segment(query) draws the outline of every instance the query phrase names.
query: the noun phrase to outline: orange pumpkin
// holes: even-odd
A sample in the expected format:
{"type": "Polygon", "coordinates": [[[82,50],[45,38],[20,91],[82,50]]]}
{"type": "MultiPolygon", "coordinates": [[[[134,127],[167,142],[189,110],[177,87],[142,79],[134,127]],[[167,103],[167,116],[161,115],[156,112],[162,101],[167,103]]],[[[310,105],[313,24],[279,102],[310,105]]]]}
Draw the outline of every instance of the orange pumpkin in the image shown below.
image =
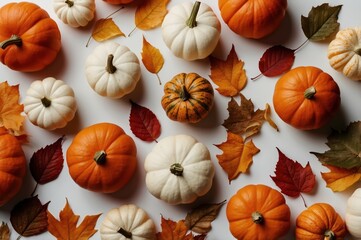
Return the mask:
{"type": "Polygon", "coordinates": [[[247,185],[239,190],[234,196],[232,196],[227,205],[226,211],[226,215],[229,222],[229,227],[232,234],[235,238],[245,240],[275,240],[286,234],[290,227],[290,210],[287,204],[286,204],[284,196],[278,191],[265,185],[247,185]]]}
{"type": "Polygon", "coordinates": [[[111,4],[128,4],[134,1],[135,0],[102,0],[104,1],[111,4]]]}
{"type": "Polygon", "coordinates": [[[19,191],[23,183],[24,178],[26,173],[26,159],[20,143],[13,135],[8,134],[7,130],[3,128],[0,128],[0,184],[0,206],[4,205],[14,197],[19,191]]]}
{"type": "Polygon", "coordinates": [[[248,38],[259,39],[268,35],[275,31],[278,28],[285,16],[287,5],[287,0],[218,0],[218,3],[221,15],[224,21],[230,28],[233,31],[241,36],[248,38]]]}
{"type": "Polygon", "coordinates": [[[330,75],[315,67],[309,66],[304,67],[298,67],[291,70],[281,77],[277,82],[274,90],[273,101],[274,107],[276,112],[282,120],[296,128],[304,130],[318,129],[330,121],[330,120],[338,109],[340,105],[340,90],[337,84],[330,75]]]}
{"type": "Polygon", "coordinates": [[[13,70],[25,72],[32,72],[41,70],[53,62],[61,48],[61,36],[56,22],[50,18],[47,12],[34,3],[26,2],[20,2],[18,3],[9,3],[0,8],[0,58],[1,62],[13,70]]]}
{"type": "Polygon", "coordinates": [[[344,239],[347,233],[346,226],[343,220],[340,216],[335,210],[332,206],[326,203],[317,203],[307,208],[307,209],[300,213],[296,220],[296,239],[303,240],[339,240],[344,239]]]}
{"type": "Polygon", "coordinates": [[[114,124],[108,123],[99,123],[83,129],[75,136],[67,151],[67,163],[70,175],[77,184],[82,187],[91,191],[109,193],[117,191],[127,184],[135,172],[137,163],[136,156],[136,145],[132,138],[125,133],[122,128],[114,124]]]}

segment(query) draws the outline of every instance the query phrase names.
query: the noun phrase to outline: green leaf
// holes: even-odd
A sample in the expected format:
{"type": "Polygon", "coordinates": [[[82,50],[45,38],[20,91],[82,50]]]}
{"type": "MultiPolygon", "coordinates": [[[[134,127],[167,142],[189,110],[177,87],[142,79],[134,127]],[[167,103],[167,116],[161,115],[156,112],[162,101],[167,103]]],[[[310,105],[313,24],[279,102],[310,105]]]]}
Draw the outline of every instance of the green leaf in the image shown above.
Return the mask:
{"type": "Polygon", "coordinates": [[[307,38],[312,41],[322,41],[326,39],[331,35],[338,30],[339,26],[338,19],[338,15],[341,9],[342,5],[334,6],[336,7],[332,7],[327,3],[325,3],[316,7],[312,7],[311,11],[309,12],[308,17],[301,16],[301,23],[303,31],[307,38]]]}
{"type": "Polygon", "coordinates": [[[357,122],[353,122],[349,124],[345,131],[338,132],[334,130],[328,137],[327,147],[331,148],[323,153],[310,152],[315,155],[321,163],[336,166],[341,168],[350,169],[356,167],[361,167],[361,122],[359,121],[357,122]]]}

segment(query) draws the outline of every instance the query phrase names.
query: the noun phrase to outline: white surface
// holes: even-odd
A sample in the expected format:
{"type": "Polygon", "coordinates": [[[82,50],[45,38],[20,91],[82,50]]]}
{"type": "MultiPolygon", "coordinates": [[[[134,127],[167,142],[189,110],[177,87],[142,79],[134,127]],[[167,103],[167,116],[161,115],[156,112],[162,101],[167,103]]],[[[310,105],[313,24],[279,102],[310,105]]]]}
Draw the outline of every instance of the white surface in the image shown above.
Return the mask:
{"type": "MultiPolygon", "coordinates": [[[[64,168],[58,179],[48,184],[39,186],[36,192],[43,203],[50,201],[49,210],[56,216],[63,207],[67,198],[75,213],[81,216],[80,221],[87,215],[103,213],[96,224],[98,229],[106,213],[112,208],[128,203],[133,203],[145,209],[154,220],[160,232],[160,215],[176,221],[185,217],[186,212],[193,206],[206,202],[220,202],[231,197],[238,189],[248,184],[265,184],[279,190],[270,177],[274,172],[278,157],[276,146],[289,157],[300,162],[303,166],[309,161],[316,177],[317,184],[312,194],[303,194],[308,205],[318,202],[329,202],[343,217],[346,206],[346,200],[360,183],[341,193],[334,193],[326,187],[320,172],[327,171],[309,151],[322,152],[327,149],[325,142],[331,128],[344,129],[350,121],[360,120],[361,85],[346,78],[329,66],[326,54],[328,42],[315,43],[310,42],[296,54],[294,66],[311,65],[318,67],[331,74],[339,85],[342,99],[341,108],[337,116],[330,124],[319,130],[306,132],[294,129],[280,120],[273,110],[272,116],[281,131],[277,132],[267,124],[264,124],[259,135],[253,138],[255,145],[262,151],[254,157],[248,174],[242,174],[229,185],[227,176],[218,163],[216,156],[222,152],[213,144],[220,144],[226,140],[226,129],[221,125],[228,116],[227,107],[228,99],[215,91],[215,106],[206,120],[194,125],[173,122],[167,118],[160,104],[163,89],[164,83],[180,72],[196,72],[209,79],[210,67],[208,60],[189,62],[175,58],[162,41],[160,28],[149,31],[136,30],[130,37],[122,37],[112,40],[127,46],[141,59],[142,35],[152,44],[159,48],[165,59],[165,64],[159,75],[163,84],[159,85],[156,76],[150,73],[142,65],[142,77],[134,92],[119,100],[113,100],[99,96],[90,88],[85,78],[84,69],[85,59],[98,44],[93,39],[88,48],[85,46],[91,32],[91,27],[75,29],[63,24],[55,15],[50,0],[32,0],[47,11],[58,24],[62,34],[62,49],[55,62],[45,70],[37,73],[23,73],[12,71],[4,65],[0,66],[0,81],[7,81],[11,84],[19,84],[23,100],[26,91],[32,81],[50,76],[64,80],[74,89],[78,104],[78,111],[75,118],[66,128],[50,132],[34,126],[26,119],[26,126],[30,142],[23,147],[29,160],[33,152],[53,142],[64,134],[66,139],[63,145],[64,156],[73,136],[84,127],[100,122],[112,122],[118,124],[135,140],[138,150],[138,166],[135,176],[125,188],[114,194],[103,194],[90,192],[81,188],[72,181],[65,162],[64,168]],[[175,134],[190,134],[209,147],[216,170],[213,187],[209,193],[191,205],[170,206],[150,195],[145,186],[143,165],[145,157],[155,144],[144,142],[134,136],[130,130],[128,119],[130,111],[129,99],[152,110],[158,117],[162,126],[161,138],[175,134]]],[[[269,37],[261,40],[252,40],[243,38],[231,32],[221,19],[216,0],[206,1],[219,17],[222,24],[221,38],[214,55],[222,59],[226,58],[233,43],[239,57],[244,61],[248,78],[258,75],[258,60],[266,49],[278,43],[290,48],[296,48],[305,41],[300,22],[301,15],[307,15],[311,8],[325,2],[320,0],[306,1],[290,0],[286,17],[279,29],[269,37]]],[[[263,109],[266,103],[272,104],[273,87],[278,77],[271,78],[263,77],[255,81],[248,80],[247,86],[242,92],[247,98],[251,98],[255,106],[263,109]]],[[[361,1],[333,1],[327,1],[332,5],[344,4],[338,18],[342,28],[355,26],[361,22],[361,16],[358,11],[361,7],[361,1]]],[[[36,183],[29,173],[21,192],[9,203],[0,209],[0,220],[9,223],[9,212],[15,203],[30,195],[36,183]]],[[[233,239],[229,231],[224,206],[218,217],[213,223],[213,229],[208,235],[208,240],[233,239]]],[[[126,35],[133,29],[135,6],[125,8],[112,17],[126,35]]],[[[284,239],[292,239],[296,217],[304,208],[301,198],[285,197],[291,211],[292,228],[284,239]]],[[[100,0],[96,0],[96,18],[103,18],[119,8],[108,4],[100,0]]],[[[48,232],[28,239],[52,239],[48,232]]],[[[168,8],[178,3],[183,0],[174,0],[169,3],[168,8]]],[[[17,238],[17,233],[12,230],[12,239],[17,238]]],[[[98,231],[92,239],[100,239],[98,231]]],[[[12,1],[2,0],[1,6],[12,1]]]]}

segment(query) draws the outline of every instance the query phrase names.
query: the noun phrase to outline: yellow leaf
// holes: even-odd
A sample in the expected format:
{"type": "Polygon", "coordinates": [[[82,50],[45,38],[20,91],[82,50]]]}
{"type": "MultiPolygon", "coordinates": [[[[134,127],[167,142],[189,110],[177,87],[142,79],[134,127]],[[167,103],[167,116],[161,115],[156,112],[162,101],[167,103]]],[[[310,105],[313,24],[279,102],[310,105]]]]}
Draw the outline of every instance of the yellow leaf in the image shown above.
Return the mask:
{"type": "Polygon", "coordinates": [[[116,37],[121,36],[125,36],[124,34],[115,23],[112,19],[112,18],[104,18],[97,20],[95,24],[92,32],[92,36],[96,41],[100,42],[116,37]]]}
{"type": "Polygon", "coordinates": [[[147,30],[155,28],[161,25],[166,14],[167,14],[167,10],[166,7],[169,1],[170,0],[143,0],[137,8],[135,14],[135,23],[136,27],[143,30],[147,30]]]}
{"type": "Polygon", "coordinates": [[[269,104],[267,102],[266,105],[264,113],[264,119],[268,122],[270,126],[274,128],[275,130],[279,131],[279,128],[278,127],[271,118],[270,116],[271,114],[271,109],[269,104]]]}
{"type": "Polygon", "coordinates": [[[159,78],[158,73],[162,68],[164,63],[164,60],[162,55],[159,50],[150,44],[143,36],[143,46],[141,56],[142,54],[142,61],[147,70],[152,73],[156,74],[159,82],[160,85],[162,83],[161,82],[159,78]]]}
{"type": "Polygon", "coordinates": [[[332,189],[332,191],[337,192],[343,191],[345,190],[357,182],[361,180],[361,167],[357,167],[349,169],[342,168],[326,164],[322,164],[328,168],[329,168],[330,172],[325,173],[321,173],[322,177],[326,182],[327,183],[327,187],[332,189]]]}
{"type": "Polygon", "coordinates": [[[222,168],[227,172],[229,181],[235,179],[240,173],[244,173],[248,171],[250,165],[253,161],[253,156],[260,151],[254,144],[252,140],[245,143],[242,136],[229,132],[227,132],[227,141],[215,146],[223,151],[223,155],[216,155],[217,158],[222,168]]]}

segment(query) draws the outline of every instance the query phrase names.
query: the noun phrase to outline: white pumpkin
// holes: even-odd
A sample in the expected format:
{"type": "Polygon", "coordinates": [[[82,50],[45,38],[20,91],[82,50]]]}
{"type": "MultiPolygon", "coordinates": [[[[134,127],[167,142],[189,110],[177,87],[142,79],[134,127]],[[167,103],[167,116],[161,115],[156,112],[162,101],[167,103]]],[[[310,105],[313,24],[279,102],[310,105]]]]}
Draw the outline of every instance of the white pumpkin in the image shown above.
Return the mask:
{"type": "Polygon", "coordinates": [[[48,130],[52,130],[65,127],[69,121],[70,121],[74,118],[77,108],[74,92],[71,87],[67,85],[64,81],[50,77],[44,78],[46,79],[33,81],[26,93],[26,96],[24,100],[24,111],[27,115],[28,119],[35,125],[48,130]]]}
{"type": "Polygon", "coordinates": [[[94,18],[96,6],[95,5],[95,0],[53,0],[53,7],[56,14],[61,21],[68,25],[72,27],[83,27],[87,25],[94,18]]]}
{"type": "Polygon", "coordinates": [[[182,204],[194,202],[198,197],[206,194],[211,188],[215,172],[213,164],[210,158],[210,153],[206,146],[190,136],[186,135],[176,135],[167,137],[159,141],[147,156],[144,163],[146,174],[146,185],[150,193],[154,196],[170,204],[182,204]]]}
{"type": "Polygon", "coordinates": [[[156,239],[156,229],[155,225],[153,221],[144,210],[140,208],[133,204],[124,205],[117,208],[111,209],[106,215],[100,227],[100,236],[102,240],[124,240],[128,239],[137,240],[151,240],[156,239]]]}
{"type": "Polygon", "coordinates": [[[335,39],[331,41],[328,47],[328,57],[330,65],[336,70],[343,73],[347,77],[353,80],[361,80],[361,27],[356,27],[354,28],[347,28],[339,31],[336,35],[335,39]]]}
{"type": "Polygon", "coordinates": [[[347,204],[345,220],[346,225],[349,232],[354,238],[355,239],[361,239],[361,188],[357,188],[354,192],[349,198],[347,202],[347,204]]]}
{"type": "Polygon", "coordinates": [[[221,29],[221,25],[216,15],[210,7],[204,3],[196,1],[194,4],[191,2],[184,2],[173,7],[170,10],[163,20],[162,27],[162,36],[166,45],[174,55],[183,59],[191,61],[191,60],[204,59],[212,53],[216,47],[220,37],[221,29]]]}
{"type": "Polygon", "coordinates": [[[120,98],[134,90],[138,81],[140,80],[141,72],[139,61],[136,55],[127,47],[114,42],[109,41],[104,43],[99,44],[88,57],[85,64],[85,72],[87,80],[92,89],[100,95],[112,98],[120,98]]]}

